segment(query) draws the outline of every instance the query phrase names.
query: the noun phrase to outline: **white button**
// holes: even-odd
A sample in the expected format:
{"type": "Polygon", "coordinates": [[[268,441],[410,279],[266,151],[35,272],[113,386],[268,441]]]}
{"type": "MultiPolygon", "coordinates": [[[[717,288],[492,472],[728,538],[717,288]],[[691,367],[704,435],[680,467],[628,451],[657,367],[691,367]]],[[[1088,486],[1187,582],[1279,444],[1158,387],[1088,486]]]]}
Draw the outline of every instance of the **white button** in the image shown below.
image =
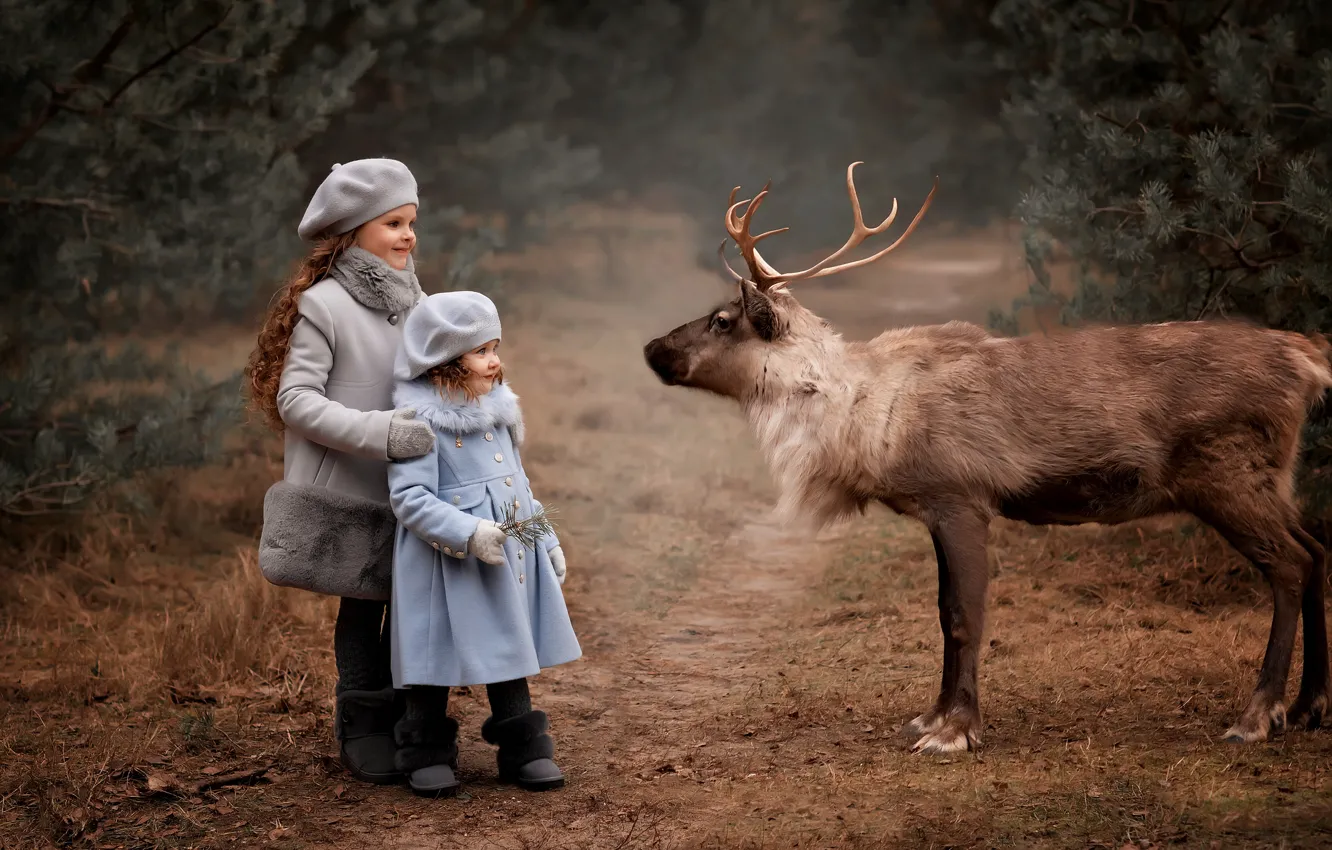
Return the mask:
{"type": "Polygon", "coordinates": [[[521,549],[517,554],[517,556],[518,560],[523,560],[524,556],[524,553],[521,549]]]}
{"type": "Polygon", "coordinates": [[[450,547],[445,547],[443,548],[443,552],[448,555],[452,556],[454,554],[450,547]]]}
{"type": "Polygon", "coordinates": [[[496,453],[494,456],[495,461],[498,462],[502,462],[503,458],[503,457],[501,453],[496,453]]]}
{"type": "Polygon", "coordinates": [[[440,546],[437,542],[432,541],[430,545],[434,548],[434,549],[439,550],[440,546]]]}
{"type": "Polygon", "coordinates": [[[460,503],[461,498],[460,495],[454,495],[452,498],[453,503],[457,504],[460,503]]]}
{"type": "Polygon", "coordinates": [[[494,440],[493,439],[493,434],[489,432],[487,432],[484,436],[485,440],[490,441],[494,440]]]}
{"type": "Polygon", "coordinates": [[[504,483],[508,486],[512,486],[512,477],[506,477],[504,481],[504,483]]]}
{"type": "Polygon", "coordinates": [[[525,579],[525,574],[520,573],[519,577],[519,581],[520,583],[524,583],[525,579]]]}

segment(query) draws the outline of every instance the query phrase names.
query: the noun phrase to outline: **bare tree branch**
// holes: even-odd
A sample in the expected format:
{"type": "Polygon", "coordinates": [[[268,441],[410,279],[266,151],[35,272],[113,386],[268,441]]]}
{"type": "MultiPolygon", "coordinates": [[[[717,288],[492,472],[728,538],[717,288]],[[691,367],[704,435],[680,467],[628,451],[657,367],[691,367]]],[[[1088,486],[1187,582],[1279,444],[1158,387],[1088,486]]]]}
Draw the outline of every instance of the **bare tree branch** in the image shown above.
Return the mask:
{"type": "Polygon", "coordinates": [[[100,72],[127,36],[134,23],[134,14],[130,11],[94,57],[79,64],[73,73],[74,86],[49,87],[53,93],[46,105],[34,118],[11,139],[0,145],[0,161],[7,160],[16,154],[60,111],[65,107],[66,102],[79,87],[100,72]]]}
{"type": "Polygon", "coordinates": [[[112,105],[124,92],[141,79],[162,67],[183,52],[196,44],[209,34],[217,29],[226,19],[234,7],[233,5],[228,7],[217,20],[206,26],[187,41],[164,54],[134,74],[119,87],[106,101],[104,108],[112,105]]]}
{"type": "Polygon", "coordinates": [[[79,208],[91,214],[111,216],[118,212],[113,208],[107,206],[96,200],[87,198],[46,198],[40,197],[24,198],[0,197],[0,205],[20,206],[24,204],[31,204],[59,208],[79,208]]]}

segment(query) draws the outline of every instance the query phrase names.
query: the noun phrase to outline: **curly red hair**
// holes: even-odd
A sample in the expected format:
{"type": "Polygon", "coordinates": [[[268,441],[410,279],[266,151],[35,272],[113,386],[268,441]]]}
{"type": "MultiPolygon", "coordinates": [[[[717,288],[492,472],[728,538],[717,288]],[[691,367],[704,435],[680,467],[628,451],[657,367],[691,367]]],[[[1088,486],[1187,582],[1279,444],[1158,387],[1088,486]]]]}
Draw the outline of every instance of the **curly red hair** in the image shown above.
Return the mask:
{"type": "MultiPolygon", "coordinates": [[[[443,397],[450,393],[461,393],[468,401],[475,401],[479,396],[472,388],[468,380],[473,374],[462,362],[461,356],[446,363],[432,367],[424,372],[422,377],[429,381],[443,397]]],[[[498,371],[495,380],[496,384],[503,383],[504,374],[502,366],[498,371]]]]}
{"type": "Polygon", "coordinates": [[[344,234],[322,238],[316,242],[309,255],[300,262],[291,278],[284,284],[273,301],[258,336],[257,345],[250,355],[245,370],[245,387],[252,403],[251,410],[258,410],[270,428],[281,434],[285,427],[277,409],[277,393],[293,330],[299,317],[298,309],[301,293],[326,277],[339,256],[355,243],[356,234],[354,230],[344,234]]]}

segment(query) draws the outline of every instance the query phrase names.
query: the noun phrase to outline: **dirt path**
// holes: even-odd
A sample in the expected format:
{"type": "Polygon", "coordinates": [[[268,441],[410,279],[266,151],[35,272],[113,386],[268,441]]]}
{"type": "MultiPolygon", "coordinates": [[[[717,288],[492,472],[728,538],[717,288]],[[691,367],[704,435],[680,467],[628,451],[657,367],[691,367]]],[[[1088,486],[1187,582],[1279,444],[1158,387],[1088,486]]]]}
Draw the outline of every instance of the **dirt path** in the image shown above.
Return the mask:
{"type": "MultiPolygon", "coordinates": [[[[775,800],[802,794],[799,785],[778,789],[787,770],[778,744],[754,725],[768,716],[770,696],[787,674],[777,648],[824,570],[834,531],[819,541],[794,537],[767,523],[774,494],[739,412],[729,403],[659,384],[641,360],[645,340],[705,311],[727,292],[709,272],[681,263],[694,255],[679,219],[645,216],[637,223],[639,238],[623,248],[636,269],[649,269],[669,286],[635,281],[630,293],[599,285],[599,299],[580,292],[597,273],[615,275],[616,257],[607,258],[596,239],[581,256],[572,240],[559,238],[563,268],[551,284],[571,289],[569,299],[546,299],[506,340],[515,383],[530,421],[531,445],[524,456],[543,498],[560,505],[572,534],[568,596],[587,654],[580,663],[542,673],[533,690],[555,719],[554,733],[570,784],[560,793],[533,800],[491,787],[488,748],[465,745],[461,771],[472,792],[460,803],[429,804],[391,838],[394,847],[466,846],[487,823],[506,823],[515,846],[588,847],[725,846],[763,834],[775,800]]],[[[862,331],[894,321],[893,304],[918,315],[929,298],[945,313],[974,279],[993,279],[995,261],[958,262],[957,250],[941,249],[941,268],[931,270],[920,257],[889,281],[870,309],[843,290],[814,292],[811,306],[834,321],[860,318],[862,331]]],[[[478,726],[485,709],[476,701],[459,703],[465,729],[478,726]]]]}
{"type": "MultiPolygon", "coordinates": [[[[693,266],[697,241],[679,217],[616,209],[569,214],[549,245],[505,260],[507,280],[540,280],[549,292],[506,299],[504,357],[529,425],[523,457],[540,499],[557,508],[570,576],[564,590],[585,657],[533,678],[534,702],[548,711],[567,788],[538,796],[496,784],[493,750],[478,735],[487,710],[482,689],[456,691],[449,712],[461,722],[460,797],[441,801],[352,781],[338,762],[332,734],[332,601],[267,586],[254,570],[253,549],[263,491],[281,466],[271,440],[230,469],[204,471],[172,490],[156,537],[127,537],[111,516],[83,559],[16,582],[21,605],[0,630],[0,845],[29,848],[600,848],[1157,847],[1297,847],[1332,845],[1332,734],[1302,733],[1239,751],[1214,741],[1244,701],[1261,655],[1270,609],[1261,581],[1214,536],[1166,522],[1114,529],[1034,530],[997,523],[992,536],[990,611],[981,680],[986,742],[983,752],[938,759],[910,756],[899,728],[931,700],[940,673],[935,570],[928,534],[883,512],[812,539],[767,524],[775,493],[746,426],[732,403],[660,384],[641,360],[646,340],[702,313],[732,292],[713,271],[693,266]],[[261,781],[192,792],[194,782],[258,770],[261,781]],[[184,548],[203,525],[216,537],[184,548]]],[[[988,303],[1005,303],[1023,283],[1012,251],[984,238],[921,243],[895,260],[800,291],[801,301],[857,339],[895,323],[983,317],[988,303]]],[[[249,349],[247,339],[199,335],[196,348],[227,370],[249,349]]]]}

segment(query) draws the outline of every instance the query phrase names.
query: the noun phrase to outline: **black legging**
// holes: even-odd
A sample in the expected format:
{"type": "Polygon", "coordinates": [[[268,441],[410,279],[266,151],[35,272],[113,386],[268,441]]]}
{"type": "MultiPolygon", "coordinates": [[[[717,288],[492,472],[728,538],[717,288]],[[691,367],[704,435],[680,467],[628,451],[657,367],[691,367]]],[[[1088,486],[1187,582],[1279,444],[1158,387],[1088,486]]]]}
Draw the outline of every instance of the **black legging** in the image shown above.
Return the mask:
{"type": "MultiPolygon", "coordinates": [[[[487,696],[491,712],[497,721],[516,717],[531,711],[530,692],[526,678],[486,684],[487,696]]],[[[446,715],[450,688],[446,686],[413,686],[405,690],[406,699],[405,718],[409,724],[422,723],[446,715]]]]}
{"type": "MultiPolygon", "coordinates": [[[[346,690],[380,690],[392,685],[391,665],[390,611],[388,602],[342,597],[340,601],[334,636],[335,657],[340,683],[346,690]]],[[[525,677],[486,685],[488,702],[497,721],[531,712],[530,691],[525,677]]],[[[414,686],[406,690],[406,716],[418,720],[424,720],[447,713],[449,687],[414,686]]]]}
{"type": "Polygon", "coordinates": [[[372,691],[386,688],[392,685],[390,661],[391,649],[389,602],[342,597],[337,616],[334,639],[335,658],[340,684],[343,689],[372,691]]]}

